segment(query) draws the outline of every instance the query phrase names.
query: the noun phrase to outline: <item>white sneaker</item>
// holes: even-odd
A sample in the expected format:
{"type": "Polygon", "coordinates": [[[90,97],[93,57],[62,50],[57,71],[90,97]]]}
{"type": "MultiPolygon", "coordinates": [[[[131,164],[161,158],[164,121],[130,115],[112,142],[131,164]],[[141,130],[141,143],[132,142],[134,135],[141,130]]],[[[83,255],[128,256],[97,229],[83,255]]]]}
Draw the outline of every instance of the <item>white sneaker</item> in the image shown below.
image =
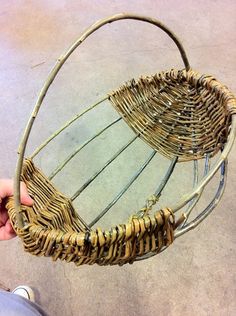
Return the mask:
{"type": "Polygon", "coordinates": [[[20,296],[33,302],[35,302],[35,295],[33,290],[30,287],[23,285],[21,286],[19,286],[15,288],[12,292],[12,293],[20,296]]]}

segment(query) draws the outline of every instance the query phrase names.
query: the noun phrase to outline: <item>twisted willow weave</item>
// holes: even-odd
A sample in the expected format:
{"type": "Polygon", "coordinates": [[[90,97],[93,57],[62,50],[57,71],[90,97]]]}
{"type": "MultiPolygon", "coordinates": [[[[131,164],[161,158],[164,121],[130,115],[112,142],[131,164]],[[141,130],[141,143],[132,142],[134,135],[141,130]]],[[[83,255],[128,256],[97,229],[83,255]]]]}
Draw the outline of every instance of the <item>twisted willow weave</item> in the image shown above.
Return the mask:
{"type": "Polygon", "coordinates": [[[17,169],[15,177],[15,187],[14,198],[10,198],[7,204],[11,221],[17,234],[22,240],[25,250],[35,255],[42,255],[75,263],[76,265],[96,263],[100,265],[129,263],[150,257],[165,249],[177,238],[195,227],[209,215],[221,198],[226,180],[227,158],[233,143],[236,131],[236,100],[232,93],[212,76],[201,74],[191,69],[184,49],[177,37],[163,24],[152,18],[130,14],[119,14],[97,22],[84,32],[65,54],[60,57],[52,70],[41,91],[31,117],[27,125],[19,147],[17,169]],[[104,25],[121,19],[132,19],[150,23],[162,29],[177,45],[184,63],[185,69],[167,71],[130,81],[122,86],[74,117],[48,139],[28,158],[24,157],[27,142],[34,122],[49,87],[64,63],[75,49],[91,34],[104,25]],[[73,202],[88,185],[132,143],[138,138],[144,140],[153,150],[149,158],[111,203],[88,225],[75,210],[73,202]],[[53,186],[52,180],[72,158],[94,139],[122,119],[136,135],[124,146],[70,198],[66,197],[53,186]],[[89,139],[74,152],[56,169],[52,173],[50,177],[46,177],[33,162],[34,157],[52,140],[78,119],[95,108],[105,100],[109,100],[111,104],[119,114],[120,118],[112,122],[98,133],[89,139]],[[100,220],[128,189],[149,163],[157,152],[168,158],[170,162],[169,167],[157,190],[149,196],[143,208],[135,213],[123,224],[118,224],[108,230],[92,227],[100,220]],[[161,195],[177,163],[193,160],[195,182],[192,190],[176,204],[151,212],[161,195]],[[191,220],[188,217],[199,200],[204,189],[219,169],[220,179],[218,188],[213,199],[209,201],[209,205],[191,220]],[[20,180],[25,182],[34,202],[33,207],[27,207],[20,204],[20,180]],[[205,159],[204,177],[198,182],[198,159],[205,159]],[[217,156],[217,158],[210,169],[210,159],[217,156]]]}

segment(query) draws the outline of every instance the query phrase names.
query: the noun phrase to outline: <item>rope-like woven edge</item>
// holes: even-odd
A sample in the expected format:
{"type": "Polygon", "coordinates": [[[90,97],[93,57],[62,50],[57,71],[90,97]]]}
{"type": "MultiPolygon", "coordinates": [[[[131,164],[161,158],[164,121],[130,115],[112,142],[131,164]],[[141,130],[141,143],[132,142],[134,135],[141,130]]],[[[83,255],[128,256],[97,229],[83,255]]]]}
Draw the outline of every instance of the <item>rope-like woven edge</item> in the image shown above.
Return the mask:
{"type": "Polygon", "coordinates": [[[168,208],[158,211],[152,216],[146,215],[140,218],[136,216],[132,216],[128,223],[116,225],[109,230],[104,231],[100,228],[93,230],[87,229],[83,221],[74,210],[71,203],[68,204],[69,199],[56,190],[39,169],[35,167],[32,161],[27,159],[24,164],[22,179],[26,184],[30,194],[34,198],[35,202],[33,207],[22,206],[21,212],[27,225],[22,229],[16,225],[16,213],[13,198],[10,198],[6,206],[9,211],[11,222],[17,234],[22,240],[26,251],[38,256],[50,256],[55,260],[60,259],[69,262],[73,261],[76,265],[87,264],[112,265],[117,264],[122,265],[126,263],[133,263],[136,257],[140,257],[150,252],[154,253],[158,253],[164,248],[169,246],[174,241],[174,231],[181,223],[184,219],[184,214],[176,223],[174,213],[168,208]],[[45,203],[45,198],[48,194],[48,203],[45,203]],[[56,216],[57,219],[52,220],[52,216],[56,216]],[[39,199],[42,204],[39,208],[39,199]],[[71,223],[74,223],[73,228],[71,223]]]}

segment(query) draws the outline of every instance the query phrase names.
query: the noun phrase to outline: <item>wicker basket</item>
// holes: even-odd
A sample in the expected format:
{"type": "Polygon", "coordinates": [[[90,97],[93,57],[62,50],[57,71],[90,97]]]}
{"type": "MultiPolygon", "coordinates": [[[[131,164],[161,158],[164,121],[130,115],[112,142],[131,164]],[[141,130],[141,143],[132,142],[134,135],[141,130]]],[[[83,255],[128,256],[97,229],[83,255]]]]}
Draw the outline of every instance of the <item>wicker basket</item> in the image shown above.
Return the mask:
{"type": "MultiPolygon", "coordinates": [[[[97,22],[84,32],[65,54],[59,58],[42,88],[19,147],[19,155],[15,180],[15,189],[14,198],[9,199],[7,206],[13,227],[23,243],[26,251],[38,256],[42,255],[75,263],[76,265],[87,264],[111,265],[116,264],[121,265],[150,257],[165,249],[178,237],[194,228],[210,214],[222,196],[226,178],[227,158],[233,143],[236,131],[236,99],[232,93],[212,76],[202,75],[191,69],[183,47],[175,35],[163,24],[152,18],[130,14],[119,14],[97,22]],[[78,215],[73,206],[72,202],[104,169],[99,170],[73,197],[69,198],[58,191],[50,181],[73,156],[69,156],[49,179],[34,165],[33,159],[47,144],[75,121],[94,108],[104,100],[108,100],[120,115],[119,120],[123,119],[136,135],[131,142],[138,137],[144,140],[154,151],[147,162],[136,175],[135,180],[157,151],[170,160],[170,166],[158,189],[148,198],[144,207],[129,218],[126,223],[117,225],[108,230],[91,227],[108,211],[108,207],[89,225],[78,215]],[[121,19],[132,19],[150,23],[160,28],[172,38],[179,50],[185,66],[184,70],[173,70],[130,81],[69,121],[48,139],[28,158],[24,157],[26,145],[34,122],[48,89],[62,66],[74,50],[91,34],[104,25],[121,19]],[[151,216],[150,211],[157,202],[177,163],[191,160],[197,165],[198,159],[205,159],[205,173],[201,181],[175,205],[156,211],[151,216]],[[218,170],[220,170],[220,182],[215,196],[204,210],[190,221],[189,215],[200,198],[205,187],[218,170]],[[20,206],[20,180],[25,182],[30,194],[35,201],[33,207],[20,206]],[[213,167],[209,169],[209,162],[212,157],[217,157],[213,167]]],[[[114,123],[114,122],[83,144],[76,153],[114,123]]],[[[109,161],[105,167],[128,147],[126,145],[109,161]]]]}

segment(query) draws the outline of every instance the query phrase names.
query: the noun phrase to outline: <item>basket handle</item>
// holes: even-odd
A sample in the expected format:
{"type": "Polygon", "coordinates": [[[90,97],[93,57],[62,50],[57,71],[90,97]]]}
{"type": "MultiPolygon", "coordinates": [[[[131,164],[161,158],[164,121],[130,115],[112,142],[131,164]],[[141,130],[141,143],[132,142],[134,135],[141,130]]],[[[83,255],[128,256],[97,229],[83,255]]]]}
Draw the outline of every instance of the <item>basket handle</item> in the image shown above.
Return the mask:
{"type": "Polygon", "coordinates": [[[15,205],[16,215],[17,224],[19,228],[23,228],[24,224],[23,217],[21,213],[20,194],[20,177],[22,169],[24,153],[25,153],[26,146],[29,136],[31,130],[35,119],[38,113],[45,96],[50,86],[54,80],[57,74],[65,62],[75,49],[89,36],[104,25],[120,20],[129,19],[137,20],[147,22],[154,25],[158,27],[168,34],[170,38],[174,41],[178,48],[185,66],[186,70],[190,70],[190,66],[184,49],[180,41],[172,31],[159,21],[155,19],[148,17],[134,14],[124,13],[119,14],[100,20],[87,29],[75,42],[64,55],[61,56],[57,61],[55,65],[49,74],[39,95],[32,113],[27,124],[21,141],[18,150],[18,158],[15,176],[14,189],[14,201],[15,205]]]}

